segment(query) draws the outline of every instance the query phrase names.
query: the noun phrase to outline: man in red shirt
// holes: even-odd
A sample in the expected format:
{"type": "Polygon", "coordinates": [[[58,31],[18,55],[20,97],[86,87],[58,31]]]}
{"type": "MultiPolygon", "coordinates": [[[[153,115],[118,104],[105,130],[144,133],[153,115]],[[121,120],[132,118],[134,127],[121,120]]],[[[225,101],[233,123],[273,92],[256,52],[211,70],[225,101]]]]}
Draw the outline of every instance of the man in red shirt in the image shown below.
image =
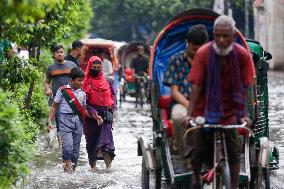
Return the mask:
{"type": "MultiPolygon", "coordinates": [[[[245,106],[246,94],[246,88],[253,84],[254,70],[252,59],[248,51],[244,48],[234,42],[234,37],[235,21],[230,17],[224,15],[217,18],[214,24],[214,41],[207,43],[198,50],[193,60],[191,71],[189,75],[189,79],[192,84],[192,91],[190,98],[187,120],[197,116],[204,116],[207,123],[216,124],[237,124],[249,121],[245,106]]],[[[200,188],[200,171],[202,163],[212,163],[213,152],[212,138],[212,134],[205,133],[200,130],[193,133],[192,137],[194,137],[192,147],[190,154],[191,162],[194,174],[193,184],[193,188],[200,188]],[[208,157],[208,153],[212,154],[208,157]]],[[[228,152],[231,177],[232,189],[237,189],[240,167],[240,146],[238,136],[236,130],[230,130],[226,133],[227,151],[228,152]]]]}

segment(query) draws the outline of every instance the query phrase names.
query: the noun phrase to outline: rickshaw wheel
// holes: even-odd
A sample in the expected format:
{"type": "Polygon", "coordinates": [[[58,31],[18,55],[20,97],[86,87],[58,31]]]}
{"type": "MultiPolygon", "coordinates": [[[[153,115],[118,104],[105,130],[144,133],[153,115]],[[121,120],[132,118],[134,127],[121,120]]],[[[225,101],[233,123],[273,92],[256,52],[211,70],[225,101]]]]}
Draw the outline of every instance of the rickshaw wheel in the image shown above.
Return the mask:
{"type": "Polygon", "coordinates": [[[270,189],[270,176],[269,172],[270,173],[268,168],[261,168],[259,172],[258,179],[257,178],[258,183],[257,181],[257,187],[255,188],[260,189],[270,189]]]}
{"type": "Polygon", "coordinates": [[[155,170],[154,172],[152,171],[147,170],[145,163],[145,159],[143,157],[142,160],[142,177],[141,181],[142,185],[142,189],[160,189],[161,187],[161,170],[155,170]]]}
{"type": "Polygon", "coordinates": [[[251,189],[270,189],[270,172],[269,168],[256,168],[254,169],[255,173],[254,171],[255,178],[252,179],[250,186],[251,189]]]}
{"type": "Polygon", "coordinates": [[[224,162],[220,165],[219,169],[219,171],[217,167],[216,174],[216,188],[218,189],[222,189],[224,184],[225,189],[226,188],[231,188],[231,180],[229,167],[228,162],[224,162]]]}
{"type": "Polygon", "coordinates": [[[239,189],[250,189],[250,183],[248,182],[244,182],[246,183],[243,183],[239,185],[239,189]]]}

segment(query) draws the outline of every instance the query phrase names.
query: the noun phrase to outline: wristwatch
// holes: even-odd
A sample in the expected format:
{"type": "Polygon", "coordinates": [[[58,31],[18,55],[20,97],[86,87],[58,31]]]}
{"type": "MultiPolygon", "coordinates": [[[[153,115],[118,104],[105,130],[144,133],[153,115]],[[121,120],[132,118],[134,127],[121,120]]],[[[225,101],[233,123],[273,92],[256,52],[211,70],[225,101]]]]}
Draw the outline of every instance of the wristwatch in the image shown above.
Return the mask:
{"type": "Polygon", "coordinates": [[[51,125],[51,121],[49,120],[46,121],[46,125],[47,127],[50,123],[51,125]]]}

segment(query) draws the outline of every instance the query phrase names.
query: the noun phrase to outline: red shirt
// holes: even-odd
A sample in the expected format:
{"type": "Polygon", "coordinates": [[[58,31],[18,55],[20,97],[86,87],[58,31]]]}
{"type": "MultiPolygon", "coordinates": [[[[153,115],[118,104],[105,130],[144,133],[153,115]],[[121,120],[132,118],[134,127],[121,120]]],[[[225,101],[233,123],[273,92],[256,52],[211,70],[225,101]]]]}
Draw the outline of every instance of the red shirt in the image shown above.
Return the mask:
{"type": "MultiPolygon", "coordinates": [[[[206,73],[207,67],[209,60],[209,52],[211,48],[212,42],[210,42],[199,48],[197,51],[192,62],[192,67],[189,75],[189,79],[191,83],[198,86],[202,86],[202,90],[197,102],[193,111],[193,116],[204,116],[205,106],[205,101],[206,97],[205,90],[206,73]]],[[[221,66],[221,101],[224,115],[221,119],[221,123],[225,124],[229,124],[236,123],[237,119],[236,115],[234,115],[234,103],[231,96],[231,91],[232,91],[230,74],[229,67],[230,64],[225,64],[221,66]]],[[[254,66],[250,53],[246,49],[239,45],[235,43],[236,51],[237,55],[241,68],[240,67],[241,76],[244,87],[246,87],[253,84],[253,79],[255,75],[254,66]]],[[[227,61],[231,61],[228,56],[227,61]]],[[[242,97],[245,98],[245,93],[242,97]]]]}

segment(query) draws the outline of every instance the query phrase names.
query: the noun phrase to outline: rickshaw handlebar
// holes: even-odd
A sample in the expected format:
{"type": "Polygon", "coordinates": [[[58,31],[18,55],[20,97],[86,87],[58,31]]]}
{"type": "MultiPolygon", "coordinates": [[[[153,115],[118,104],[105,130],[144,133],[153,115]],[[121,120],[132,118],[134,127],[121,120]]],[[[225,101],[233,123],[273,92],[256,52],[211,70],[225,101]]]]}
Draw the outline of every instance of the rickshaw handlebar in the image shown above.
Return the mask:
{"type": "Polygon", "coordinates": [[[246,128],[247,122],[245,122],[239,125],[234,125],[218,124],[197,124],[195,121],[191,120],[189,122],[192,127],[193,128],[189,128],[186,132],[187,135],[190,131],[201,128],[220,129],[236,129],[240,128],[245,130],[251,135],[249,136],[253,136],[254,135],[251,129],[247,127],[246,128]]]}
{"type": "Polygon", "coordinates": [[[242,124],[237,125],[233,125],[217,124],[198,124],[192,120],[190,120],[190,125],[194,127],[210,128],[217,129],[229,129],[244,128],[248,130],[249,132],[250,130],[250,129],[244,126],[248,125],[247,124],[247,122],[245,122],[242,124]]]}
{"type": "Polygon", "coordinates": [[[245,130],[249,133],[250,136],[253,136],[253,133],[250,128],[246,127],[247,123],[247,122],[242,123],[244,124],[237,125],[233,125],[217,124],[197,124],[195,121],[191,120],[189,122],[192,127],[192,128],[187,129],[184,135],[185,138],[190,132],[194,130],[203,128],[218,129],[236,129],[241,128],[245,130]]]}

